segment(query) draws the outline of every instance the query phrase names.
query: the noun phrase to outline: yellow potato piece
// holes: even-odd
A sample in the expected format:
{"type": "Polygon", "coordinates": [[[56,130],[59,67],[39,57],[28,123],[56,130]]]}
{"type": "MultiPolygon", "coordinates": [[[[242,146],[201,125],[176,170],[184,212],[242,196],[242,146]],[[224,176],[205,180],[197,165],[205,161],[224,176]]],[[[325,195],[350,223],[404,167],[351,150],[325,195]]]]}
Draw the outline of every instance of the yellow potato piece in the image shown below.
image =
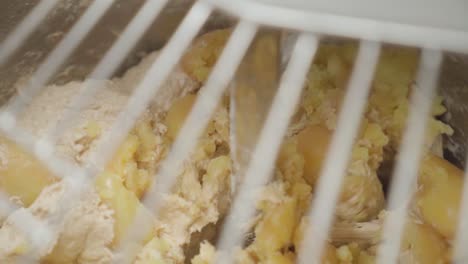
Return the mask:
{"type": "MultiPolygon", "coordinates": [[[[130,227],[134,222],[137,211],[141,212],[142,220],[140,223],[152,223],[153,221],[151,213],[142,205],[135,194],[125,188],[119,175],[109,172],[104,172],[97,177],[96,184],[96,188],[101,198],[110,208],[114,210],[114,240],[113,242],[115,246],[122,240],[127,233],[130,227]]],[[[147,242],[154,234],[152,228],[150,228],[147,237],[145,237],[144,241],[136,241],[143,243],[147,242]]],[[[142,225],[141,228],[145,228],[142,225]]]]}
{"type": "Polygon", "coordinates": [[[198,37],[191,46],[187,53],[182,57],[181,63],[183,70],[191,77],[199,82],[203,83],[207,78],[224,47],[231,32],[231,29],[222,29],[220,30],[215,30],[198,37]]]}
{"type": "Polygon", "coordinates": [[[411,220],[408,220],[404,231],[401,245],[400,258],[400,263],[449,263],[448,258],[448,248],[442,237],[441,237],[429,227],[422,224],[418,224],[411,220]]]}
{"type": "Polygon", "coordinates": [[[135,128],[135,133],[139,139],[140,143],[139,148],[138,148],[135,156],[137,161],[143,163],[156,163],[160,157],[155,154],[155,151],[158,146],[158,139],[154,132],[153,133],[153,128],[149,121],[147,122],[140,122],[135,128]]]}
{"type": "Polygon", "coordinates": [[[140,168],[138,162],[155,162],[152,154],[156,147],[156,139],[154,134],[152,133],[149,121],[140,122],[120,146],[105,171],[97,177],[95,185],[98,193],[101,198],[114,212],[114,239],[113,244],[118,245],[125,237],[136,219],[136,214],[141,215],[138,219],[141,229],[147,228],[147,235],[139,241],[132,241],[132,245],[141,246],[148,241],[154,236],[154,228],[153,218],[151,212],[141,204],[139,200],[148,188],[151,182],[150,177],[150,171],[140,168]]]}
{"type": "Polygon", "coordinates": [[[325,127],[320,125],[313,125],[308,127],[302,131],[298,135],[298,148],[299,152],[303,155],[305,160],[304,169],[304,178],[310,185],[314,185],[319,175],[322,165],[327,154],[329,144],[331,140],[332,132],[325,127]]]}
{"type": "Polygon", "coordinates": [[[27,207],[35,200],[42,190],[45,187],[53,183],[56,179],[46,167],[31,154],[26,152],[13,142],[5,138],[0,136],[0,190],[11,196],[15,196],[20,198],[23,204],[27,207]]]}
{"type": "Polygon", "coordinates": [[[461,200],[463,184],[463,172],[447,161],[432,154],[428,154],[424,159],[421,165],[418,183],[419,187],[416,196],[416,207],[424,222],[433,227],[438,232],[445,237],[452,240],[456,231],[459,214],[460,200],[461,200]]]}
{"type": "MultiPolygon", "coordinates": [[[[140,199],[150,185],[150,172],[145,169],[139,168],[139,162],[149,159],[151,161],[151,152],[155,149],[154,145],[148,144],[148,139],[141,136],[140,132],[135,134],[130,134],[121,145],[115,154],[114,157],[107,167],[108,171],[114,173],[120,177],[124,186],[135,194],[140,199]]],[[[154,134],[152,134],[153,138],[154,134]]]]}
{"type": "Polygon", "coordinates": [[[265,213],[263,219],[256,228],[255,232],[257,244],[256,245],[260,252],[264,253],[279,250],[288,245],[292,241],[295,228],[297,224],[296,214],[297,204],[296,199],[289,198],[285,200],[273,209],[265,213]]]}
{"type": "Polygon", "coordinates": [[[171,138],[171,139],[175,139],[179,132],[182,126],[194,103],[196,99],[196,95],[190,94],[177,100],[173,103],[171,107],[168,111],[165,120],[167,127],[167,136],[171,138]]]}

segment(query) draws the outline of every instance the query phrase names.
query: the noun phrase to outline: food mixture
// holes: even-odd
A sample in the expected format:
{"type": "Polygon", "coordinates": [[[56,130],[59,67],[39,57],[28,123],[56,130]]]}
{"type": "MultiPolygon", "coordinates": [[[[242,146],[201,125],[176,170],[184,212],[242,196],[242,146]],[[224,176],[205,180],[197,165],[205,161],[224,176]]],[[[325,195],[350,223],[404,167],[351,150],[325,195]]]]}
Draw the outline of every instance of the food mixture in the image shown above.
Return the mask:
{"type": "MultiPolygon", "coordinates": [[[[215,238],[224,216],[228,213],[231,200],[231,182],[232,162],[229,143],[229,99],[222,100],[189,159],[184,162],[172,193],[164,197],[164,204],[157,217],[153,218],[152,209],[142,206],[141,201],[152,184],[158,184],[158,169],[204,84],[230,33],[229,29],[209,32],[197,38],[166,82],[148,110],[139,119],[106,168],[72,205],[59,224],[51,225],[55,233],[39,247],[33,247],[26,233],[14,223],[26,210],[39,219],[49,219],[60,212],[61,204],[67,197],[65,180],[58,178],[32,156],[4,137],[0,137],[0,188],[21,208],[6,216],[0,216],[0,263],[15,263],[25,256],[33,257],[44,263],[112,263],[122,257],[121,246],[125,245],[134,263],[212,263],[216,255],[215,238]],[[126,237],[138,211],[150,224],[147,234],[140,240],[128,242],[126,237]]],[[[292,120],[278,156],[272,180],[264,189],[260,200],[256,203],[257,213],[246,245],[237,255],[237,263],[294,263],[298,249],[308,247],[301,244],[303,231],[307,226],[306,211],[310,204],[331,137],[336,127],[337,117],[358,47],[355,43],[341,44],[322,44],[309,70],[301,101],[292,120]]],[[[392,212],[387,210],[381,175],[383,164],[391,162],[397,154],[408,112],[410,92],[419,89],[414,81],[419,59],[419,51],[408,48],[384,47],[376,70],[368,103],[354,147],[335,214],[336,218],[323,255],[323,263],[374,263],[384,220],[392,212]]],[[[457,223],[463,172],[442,158],[440,146],[441,135],[451,135],[453,129],[436,118],[446,111],[439,96],[435,101],[425,140],[425,152],[419,173],[417,189],[411,203],[411,209],[403,235],[399,263],[449,263],[457,223]]],[[[57,155],[78,165],[93,163],[96,147],[125,105],[133,89],[157,56],[155,51],[121,77],[110,80],[92,80],[93,84],[102,87],[56,144],[57,155]]],[[[72,82],[62,86],[48,85],[19,118],[18,126],[40,138],[59,120],[70,101],[81,89],[83,82],[72,82]]]]}

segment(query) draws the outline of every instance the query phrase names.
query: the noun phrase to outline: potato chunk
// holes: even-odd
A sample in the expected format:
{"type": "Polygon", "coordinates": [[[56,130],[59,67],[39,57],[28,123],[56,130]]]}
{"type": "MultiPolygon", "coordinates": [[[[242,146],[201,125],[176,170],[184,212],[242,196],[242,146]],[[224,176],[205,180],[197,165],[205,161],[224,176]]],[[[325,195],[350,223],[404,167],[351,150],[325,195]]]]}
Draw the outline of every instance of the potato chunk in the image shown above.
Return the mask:
{"type": "MultiPolygon", "coordinates": [[[[109,172],[105,172],[98,176],[96,183],[96,188],[101,198],[114,212],[114,217],[115,221],[114,226],[114,245],[118,245],[127,233],[129,228],[133,224],[137,212],[141,212],[142,216],[142,221],[139,223],[153,223],[152,215],[140,202],[135,194],[125,188],[119,175],[109,172]]],[[[149,230],[147,238],[143,241],[136,241],[143,243],[147,242],[153,235],[153,230],[149,230]]]]}
{"type": "Polygon", "coordinates": [[[274,209],[265,213],[262,221],[257,226],[255,230],[256,240],[258,241],[262,241],[262,243],[257,243],[258,251],[264,253],[271,251],[277,251],[286,246],[291,242],[295,227],[297,223],[296,215],[297,201],[291,198],[287,198],[274,209]]]}
{"type": "Polygon", "coordinates": [[[141,198],[151,184],[151,177],[154,173],[154,169],[162,157],[163,146],[160,139],[152,130],[152,126],[149,120],[144,120],[136,125],[136,126],[118,148],[113,158],[109,163],[106,170],[120,176],[123,184],[126,188],[134,193],[139,198],[141,198]]]}
{"type": "Polygon", "coordinates": [[[415,223],[414,220],[408,220],[405,228],[400,251],[399,263],[448,263],[448,248],[442,237],[441,237],[429,227],[422,224],[415,223]]]}
{"type": "Polygon", "coordinates": [[[28,153],[22,149],[13,142],[5,138],[0,136],[0,190],[8,194],[9,195],[19,197],[22,202],[27,208],[36,198],[39,195],[43,188],[53,183],[56,179],[46,167],[31,154],[28,153]]]}
{"type": "Polygon", "coordinates": [[[459,210],[462,193],[463,183],[463,172],[447,161],[432,154],[428,154],[422,162],[418,182],[419,187],[416,196],[416,207],[424,222],[433,227],[438,232],[445,237],[449,239],[453,239],[457,226],[459,215],[459,210]]]}
{"type": "Polygon", "coordinates": [[[299,152],[303,155],[305,160],[304,169],[304,178],[310,185],[314,185],[319,175],[322,165],[327,154],[329,144],[331,140],[332,132],[327,129],[326,127],[318,125],[314,125],[308,127],[302,131],[298,135],[298,148],[299,152]]]}
{"type": "Polygon", "coordinates": [[[175,139],[179,132],[186,118],[190,112],[194,103],[196,99],[196,95],[190,94],[182,98],[176,100],[168,111],[165,120],[167,127],[167,136],[171,138],[171,139],[175,139]]]}
{"type": "Polygon", "coordinates": [[[183,70],[191,77],[199,82],[203,83],[207,78],[224,47],[231,32],[231,29],[221,29],[212,31],[201,36],[196,39],[189,50],[183,57],[181,63],[183,70]]]}

